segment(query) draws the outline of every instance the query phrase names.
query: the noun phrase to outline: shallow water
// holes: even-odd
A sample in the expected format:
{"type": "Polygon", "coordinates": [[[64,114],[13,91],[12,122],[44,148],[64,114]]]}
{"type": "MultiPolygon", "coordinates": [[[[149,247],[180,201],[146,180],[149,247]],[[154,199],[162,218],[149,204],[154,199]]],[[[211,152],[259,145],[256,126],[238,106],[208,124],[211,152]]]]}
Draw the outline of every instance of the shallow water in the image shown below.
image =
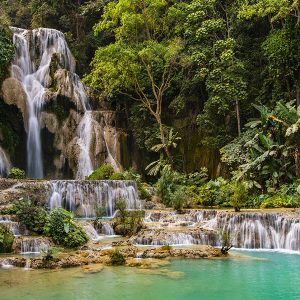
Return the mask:
{"type": "Polygon", "coordinates": [[[74,299],[79,300],[108,299],[155,300],[180,299],[191,300],[202,299],[206,300],[215,299],[229,300],[265,299],[300,299],[300,255],[294,255],[278,253],[246,252],[233,252],[233,258],[226,260],[173,260],[171,264],[157,269],[143,270],[137,268],[121,267],[105,267],[102,272],[91,274],[84,273],[80,268],[55,271],[48,271],[15,269],[0,269],[0,300],[16,299],[29,300],[41,299],[46,300],[50,299],[63,300],[74,299]]]}

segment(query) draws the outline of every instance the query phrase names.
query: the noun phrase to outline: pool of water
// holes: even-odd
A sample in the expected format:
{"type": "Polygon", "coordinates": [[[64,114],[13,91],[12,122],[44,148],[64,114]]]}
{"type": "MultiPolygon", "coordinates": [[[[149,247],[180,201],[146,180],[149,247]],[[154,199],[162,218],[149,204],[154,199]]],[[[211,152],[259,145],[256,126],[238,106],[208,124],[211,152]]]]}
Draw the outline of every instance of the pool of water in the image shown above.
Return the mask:
{"type": "Polygon", "coordinates": [[[210,299],[239,300],[256,299],[254,300],[300,299],[300,256],[280,253],[258,252],[233,252],[233,258],[225,260],[218,259],[212,260],[174,260],[168,265],[155,269],[143,269],[124,267],[106,267],[99,273],[88,274],[83,272],[81,268],[62,270],[46,271],[42,270],[6,269],[0,269],[0,300],[6,300],[36,300],[34,299],[45,300],[51,299],[60,300],[76,299],[81,300],[107,300],[115,299],[148,300],[182,300],[210,299]]]}

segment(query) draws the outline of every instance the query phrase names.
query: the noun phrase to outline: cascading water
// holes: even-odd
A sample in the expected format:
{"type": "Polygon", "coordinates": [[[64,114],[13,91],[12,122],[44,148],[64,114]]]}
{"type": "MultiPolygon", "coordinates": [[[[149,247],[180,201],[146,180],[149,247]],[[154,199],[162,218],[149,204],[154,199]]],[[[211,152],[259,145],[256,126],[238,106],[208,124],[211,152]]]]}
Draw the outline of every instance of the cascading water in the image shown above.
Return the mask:
{"type": "Polygon", "coordinates": [[[192,210],[184,214],[177,214],[173,212],[147,212],[145,218],[145,222],[147,229],[138,236],[133,239],[133,243],[150,245],[181,244],[207,244],[217,246],[221,246],[221,238],[220,233],[227,233],[234,247],[250,249],[282,249],[287,250],[300,251],[300,218],[274,213],[241,213],[237,214],[218,211],[192,210]],[[194,223],[191,227],[190,222],[194,223]]]}
{"type": "Polygon", "coordinates": [[[13,39],[16,50],[15,58],[11,68],[12,77],[20,81],[26,94],[26,111],[27,147],[27,168],[28,176],[32,178],[43,178],[43,174],[42,149],[40,133],[40,115],[45,99],[46,92],[50,82],[50,66],[53,55],[58,53],[60,65],[71,72],[75,72],[75,62],[68,47],[63,34],[57,30],[42,28],[30,31],[18,28],[12,27],[13,33],[13,39]]]}
{"type": "Polygon", "coordinates": [[[6,175],[8,174],[11,167],[11,164],[9,159],[4,150],[0,147],[0,176],[6,175]]]}
{"type": "Polygon", "coordinates": [[[78,136],[79,134],[78,144],[80,148],[80,151],[78,163],[78,169],[76,177],[78,179],[85,179],[86,177],[87,176],[91,174],[93,170],[93,167],[90,155],[90,147],[92,135],[92,121],[93,123],[92,115],[92,111],[86,110],[82,119],[78,127],[78,136]]]}
{"type": "Polygon", "coordinates": [[[51,194],[49,202],[50,209],[53,209],[57,207],[62,207],[73,212],[77,216],[88,218],[89,217],[96,217],[96,210],[100,208],[104,208],[107,216],[112,217],[116,209],[115,208],[116,202],[120,199],[124,200],[128,209],[140,209],[141,205],[137,191],[136,183],[131,181],[80,181],[69,180],[65,181],[51,181],[51,194]]]}

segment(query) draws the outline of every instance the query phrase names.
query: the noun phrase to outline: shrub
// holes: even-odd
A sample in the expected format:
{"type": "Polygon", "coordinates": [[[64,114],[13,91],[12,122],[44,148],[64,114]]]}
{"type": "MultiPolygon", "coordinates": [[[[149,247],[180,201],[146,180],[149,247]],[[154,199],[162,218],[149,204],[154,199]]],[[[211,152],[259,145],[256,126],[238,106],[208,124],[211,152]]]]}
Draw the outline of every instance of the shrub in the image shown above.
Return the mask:
{"type": "Polygon", "coordinates": [[[248,188],[246,183],[245,182],[241,182],[241,183],[236,182],[231,184],[232,193],[231,198],[231,204],[233,208],[234,208],[236,212],[239,212],[240,210],[245,204],[248,197],[248,188]]]}
{"type": "Polygon", "coordinates": [[[126,261],[126,260],[123,254],[117,249],[116,249],[109,254],[110,258],[110,263],[113,265],[124,265],[126,261]]]}
{"type": "Polygon", "coordinates": [[[14,202],[14,207],[15,213],[17,216],[20,222],[27,226],[29,230],[40,234],[44,232],[44,227],[47,222],[48,218],[48,214],[46,210],[43,208],[38,206],[34,206],[30,200],[27,200],[22,198],[14,202]]]}
{"type": "Polygon", "coordinates": [[[115,172],[117,173],[113,173],[109,178],[109,180],[125,180],[125,177],[123,173],[115,172]]]}
{"type": "Polygon", "coordinates": [[[92,174],[88,176],[88,180],[108,180],[113,175],[114,171],[113,167],[109,164],[104,164],[95,170],[92,174]]]}
{"type": "Polygon", "coordinates": [[[191,203],[191,200],[186,187],[184,186],[180,186],[171,196],[171,204],[174,209],[178,211],[180,211],[185,207],[189,207],[191,203]]]}
{"type": "Polygon", "coordinates": [[[276,195],[266,199],[262,202],[260,207],[263,208],[294,208],[299,207],[299,198],[297,197],[286,195],[276,195]]]}
{"type": "Polygon", "coordinates": [[[126,208],[126,204],[124,200],[121,199],[117,202],[116,207],[119,211],[118,217],[114,218],[114,228],[116,233],[121,235],[124,236],[130,236],[135,234],[142,228],[144,213],[144,211],[139,210],[131,211],[127,211],[126,208]]]}
{"type": "Polygon", "coordinates": [[[46,231],[53,239],[57,244],[60,244],[69,248],[75,248],[80,246],[84,244],[88,241],[88,237],[83,229],[80,225],[76,224],[71,213],[61,208],[57,208],[51,212],[48,224],[46,226],[46,231]]]}
{"type": "Polygon", "coordinates": [[[157,250],[165,251],[168,251],[172,250],[172,247],[169,245],[165,245],[161,247],[157,250]]]}
{"type": "Polygon", "coordinates": [[[14,239],[14,236],[10,229],[4,224],[0,224],[0,253],[9,253],[12,251],[12,247],[14,239]]]}
{"type": "Polygon", "coordinates": [[[15,168],[15,167],[11,169],[9,174],[8,177],[8,178],[15,179],[24,179],[26,178],[25,171],[18,168],[15,168]]]}
{"type": "Polygon", "coordinates": [[[161,177],[158,179],[157,184],[157,192],[159,196],[160,196],[162,201],[166,206],[170,206],[172,201],[172,194],[177,190],[179,185],[181,185],[184,180],[184,176],[181,174],[168,169],[163,169],[161,173],[161,177]]]}

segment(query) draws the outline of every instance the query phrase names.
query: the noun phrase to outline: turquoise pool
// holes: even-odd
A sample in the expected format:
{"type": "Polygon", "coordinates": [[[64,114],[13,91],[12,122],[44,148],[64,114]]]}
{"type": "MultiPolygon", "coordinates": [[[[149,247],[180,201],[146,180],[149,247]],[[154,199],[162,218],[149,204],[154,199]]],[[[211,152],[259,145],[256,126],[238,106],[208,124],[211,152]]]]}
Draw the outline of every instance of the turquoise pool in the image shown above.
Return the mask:
{"type": "Polygon", "coordinates": [[[100,273],[86,274],[80,268],[73,269],[49,271],[15,269],[0,269],[0,300],[21,300],[33,300],[37,299],[46,300],[51,299],[62,300],[75,299],[81,300],[90,299],[109,300],[113,299],[150,300],[178,300],[214,299],[234,300],[261,299],[265,300],[290,299],[300,299],[300,256],[280,253],[260,252],[233,252],[233,258],[226,260],[174,260],[168,265],[155,269],[142,270],[137,268],[121,267],[105,267],[100,273]]]}

